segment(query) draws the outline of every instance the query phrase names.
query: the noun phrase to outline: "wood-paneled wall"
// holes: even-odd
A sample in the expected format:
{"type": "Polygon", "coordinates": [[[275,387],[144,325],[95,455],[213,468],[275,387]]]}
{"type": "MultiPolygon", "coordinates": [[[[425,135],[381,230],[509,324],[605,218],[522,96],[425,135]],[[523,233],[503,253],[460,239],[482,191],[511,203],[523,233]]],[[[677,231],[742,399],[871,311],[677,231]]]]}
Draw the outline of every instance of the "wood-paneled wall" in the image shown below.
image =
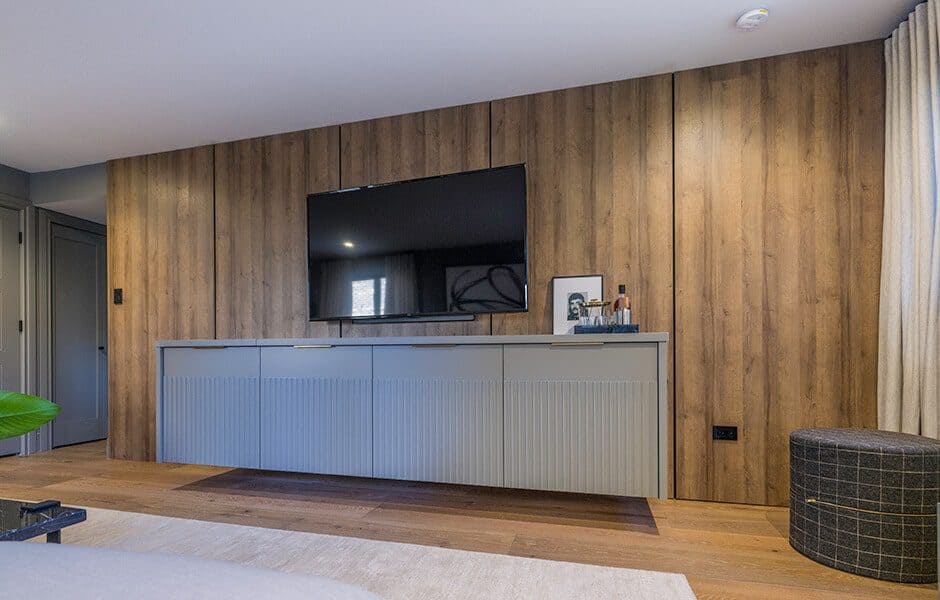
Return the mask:
{"type": "Polygon", "coordinates": [[[330,337],[339,335],[339,324],[308,321],[306,196],[310,194],[339,188],[339,127],[329,127],[215,145],[215,160],[216,334],[220,338],[303,337],[330,337]]]}
{"type": "MultiPolygon", "coordinates": [[[[343,188],[391,182],[490,167],[489,103],[474,104],[359,122],[342,126],[341,176],[343,188]]],[[[369,325],[344,321],[343,336],[350,337],[433,335],[485,335],[490,333],[491,323],[489,315],[481,315],[475,321],[427,323],[369,325]]]]}
{"type": "Polygon", "coordinates": [[[160,339],[211,338],[215,336],[215,307],[213,185],[213,150],[211,146],[112,161],[108,163],[108,287],[124,289],[123,305],[109,304],[109,456],[116,458],[153,461],[155,455],[155,342],[160,339]]]}
{"type": "Polygon", "coordinates": [[[678,497],[779,504],[787,500],[787,435],[796,426],[874,426],[883,155],[883,63],[879,41],[648,78],[559,91],[109,162],[109,272],[112,286],[125,288],[125,305],[111,307],[111,455],[142,459],[153,458],[153,340],[174,337],[245,337],[551,333],[551,277],[596,272],[604,274],[608,298],[626,282],[642,329],[674,332],[676,486],[678,497]],[[393,325],[307,323],[305,198],[307,193],[517,163],[527,163],[529,204],[529,312],[458,323],[393,325]],[[739,442],[711,442],[712,424],[739,426],[739,442]]]}
{"type": "Polygon", "coordinates": [[[552,332],[552,278],[557,275],[604,274],[606,298],[616,298],[617,284],[624,283],[633,298],[638,321],[645,331],[672,331],[672,76],[666,75],[494,101],[492,105],[493,166],[527,163],[529,282],[529,312],[493,316],[495,334],[532,334],[552,332]]]}
{"type": "Polygon", "coordinates": [[[876,427],[876,383],[879,280],[883,193],[884,89],[881,41],[677,73],[676,77],[676,379],[678,496],[686,498],[782,505],[788,500],[788,433],[796,428],[814,426],[876,427]],[[737,425],[740,437],[737,442],[711,441],[712,425],[737,425]]]}

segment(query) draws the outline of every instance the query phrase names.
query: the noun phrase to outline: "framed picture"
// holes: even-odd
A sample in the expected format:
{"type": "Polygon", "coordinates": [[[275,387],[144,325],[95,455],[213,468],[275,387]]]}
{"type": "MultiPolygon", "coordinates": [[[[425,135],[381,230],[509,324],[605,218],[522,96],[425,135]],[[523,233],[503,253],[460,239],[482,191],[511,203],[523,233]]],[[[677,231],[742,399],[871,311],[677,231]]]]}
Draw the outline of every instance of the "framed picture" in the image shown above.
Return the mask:
{"type": "Polygon", "coordinates": [[[581,304],[592,299],[603,300],[603,277],[599,275],[584,275],[582,276],[566,276],[553,278],[553,334],[557,335],[572,334],[574,326],[578,324],[581,304]]]}

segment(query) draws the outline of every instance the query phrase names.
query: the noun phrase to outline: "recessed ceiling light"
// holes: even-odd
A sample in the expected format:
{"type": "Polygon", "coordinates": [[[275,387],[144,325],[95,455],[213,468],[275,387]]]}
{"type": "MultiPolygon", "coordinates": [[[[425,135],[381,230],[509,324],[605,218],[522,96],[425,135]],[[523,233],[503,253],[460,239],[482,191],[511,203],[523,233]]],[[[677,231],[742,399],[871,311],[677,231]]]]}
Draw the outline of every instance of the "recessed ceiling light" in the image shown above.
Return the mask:
{"type": "Polygon", "coordinates": [[[769,11],[764,8],[757,8],[746,12],[739,17],[736,24],[737,28],[743,31],[748,32],[753,31],[766,22],[769,17],[769,11]]]}
{"type": "Polygon", "coordinates": [[[342,245],[347,248],[354,248],[355,246],[356,245],[352,242],[347,240],[342,242],[342,245]]]}

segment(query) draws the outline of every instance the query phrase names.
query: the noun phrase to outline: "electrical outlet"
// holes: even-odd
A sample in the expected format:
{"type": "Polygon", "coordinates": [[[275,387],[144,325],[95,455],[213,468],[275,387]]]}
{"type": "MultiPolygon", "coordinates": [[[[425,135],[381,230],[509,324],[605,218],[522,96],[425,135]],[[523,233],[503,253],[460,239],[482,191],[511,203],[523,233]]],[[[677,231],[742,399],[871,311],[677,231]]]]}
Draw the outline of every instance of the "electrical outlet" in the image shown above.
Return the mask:
{"type": "Polygon", "coordinates": [[[738,428],[735,426],[713,426],[713,430],[712,434],[713,440],[733,441],[737,441],[738,437],[738,428]]]}
{"type": "Polygon", "coordinates": [[[113,302],[116,306],[123,303],[123,288],[114,288],[113,293],[113,302]]]}

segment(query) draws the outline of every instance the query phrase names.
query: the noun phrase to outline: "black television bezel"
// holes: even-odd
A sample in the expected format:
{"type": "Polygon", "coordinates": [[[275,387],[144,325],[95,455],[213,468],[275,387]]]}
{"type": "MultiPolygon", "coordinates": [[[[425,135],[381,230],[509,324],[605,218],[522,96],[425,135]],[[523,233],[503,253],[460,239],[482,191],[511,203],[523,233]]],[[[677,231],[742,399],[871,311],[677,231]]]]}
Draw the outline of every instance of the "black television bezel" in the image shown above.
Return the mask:
{"type": "Polygon", "coordinates": [[[308,322],[353,321],[367,321],[371,322],[382,321],[432,321],[436,318],[445,321],[464,316],[470,316],[500,314],[515,314],[529,312],[529,275],[530,271],[528,233],[528,191],[526,162],[514,164],[464,171],[377,184],[373,184],[314,193],[307,195],[305,209],[305,225],[306,229],[305,250],[307,257],[307,304],[308,322]],[[526,215],[523,234],[525,275],[524,294],[525,307],[521,309],[496,309],[488,311],[462,312],[428,312],[365,316],[313,316],[312,305],[313,292],[312,287],[312,263],[310,251],[310,216],[311,204],[318,199],[364,190],[437,179],[446,179],[454,176],[496,171],[519,167],[523,168],[523,203],[526,215]]]}

